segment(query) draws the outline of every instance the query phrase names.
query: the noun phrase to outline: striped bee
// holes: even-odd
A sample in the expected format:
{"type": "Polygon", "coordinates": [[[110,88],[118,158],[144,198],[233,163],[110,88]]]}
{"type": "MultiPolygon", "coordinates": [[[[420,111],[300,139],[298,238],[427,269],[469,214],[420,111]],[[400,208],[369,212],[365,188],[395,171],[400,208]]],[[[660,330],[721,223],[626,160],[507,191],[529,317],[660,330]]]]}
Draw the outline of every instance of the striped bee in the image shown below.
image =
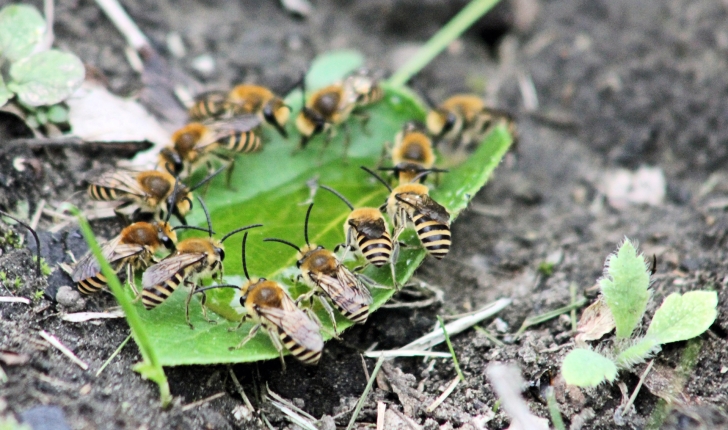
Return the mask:
{"type": "MultiPolygon", "coordinates": [[[[242,265],[247,281],[242,287],[227,285],[241,291],[240,304],[246,309],[246,313],[237,328],[238,330],[246,320],[251,320],[256,323],[251,329],[248,334],[237,346],[228,348],[232,350],[239,349],[255,336],[261,327],[267,331],[272,343],[278,352],[284,369],[285,365],[283,354],[284,348],[291,352],[294,357],[306,364],[317,364],[320,359],[324,343],[317,320],[309,318],[305,312],[299,308],[290,296],[277,282],[268,280],[264,278],[250,278],[246,262],[246,245],[248,233],[246,232],[243,239],[242,248],[242,265]]],[[[226,287],[222,285],[200,288],[196,292],[208,289],[226,287]]]]}
{"type": "Polygon", "coordinates": [[[356,98],[355,103],[357,107],[364,107],[379,101],[384,97],[384,92],[379,83],[379,77],[369,69],[362,68],[353,72],[345,77],[342,85],[353,93],[356,98]]]}
{"type": "Polygon", "coordinates": [[[510,113],[497,109],[487,107],[485,103],[479,96],[472,94],[458,94],[449,98],[438,106],[433,108],[427,115],[426,120],[428,130],[439,139],[449,142],[453,145],[459,145],[467,148],[480,142],[491,127],[497,123],[504,122],[508,125],[509,130],[514,137],[517,135],[514,119],[510,113]]]}
{"type": "Polygon", "coordinates": [[[182,223],[186,224],[185,216],[192,208],[192,192],[206,183],[223,170],[221,169],[209,175],[198,183],[189,188],[178,182],[176,178],[167,172],[153,170],[143,171],[136,171],[124,169],[117,169],[103,174],[90,181],[88,193],[92,200],[105,201],[122,201],[123,203],[114,210],[117,214],[122,215],[129,209],[134,209],[131,219],[144,218],[143,214],[151,214],[154,219],[168,219],[170,213],[174,214],[182,223]]]}
{"type": "MultiPolygon", "coordinates": [[[[208,161],[212,156],[228,163],[228,182],[234,166],[234,157],[229,154],[258,152],[261,148],[261,140],[257,133],[249,126],[239,127],[239,129],[208,125],[197,122],[186,125],[172,134],[172,145],[164,148],[160,152],[160,163],[171,173],[178,176],[184,172],[188,177],[194,168],[204,161],[208,161]]],[[[251,125],[255,122],[251,121],[251,125]]]]}
{"type": "Polygon", "coordinates": [[[298,298],[296,302],[308,302],[312,307],[313,297],[317,296],[331,319],[335,334],[338,334],[333,310],[324,297],[328,297],[343,316],[355,323],[364,323],[368,318],[372,297],[370,293],[359,278],[355,275],[338,260],[335,254],[321,246],[309,243],[308,232],[308,222],[313,205],[312,203],[307,210],[304,227],[305,247],[301,248],[290,242],[275,238],[268,238],[263,240],[277,242],[285,244],[297,250],[297,266],[300,270],[302,278],[313,289],[298,298]]]}
{"type": "MultiPolygon", "coordinates": [[[[208,238],[189,238],[177,243],[176,251],[164,259],[148,268],[144,273],[142,279],[142,302],[147,310],[151,310],[162,303],[182,284],[194,286],[198,280],[209,276],[215,279],[222,279],[223,273],[223,263],[225,256],[223,242],[232,235],[248,229],[261,226],[261,224],[250,225],[233,230],[218,240],[211,237],[213,233],[208,211],[202,199],[197,197],[205,212],[208,223],[208,238]]],[[[190,322],[189,315],[189,304],[194,291],[194,287],[186,299],[186,320],[190,328],[194,328],[190,322]]],[[[202,309],[204,318],[208,320],[205,305],[205,296],[203,291],[202,309]]],[[[191,226],[179,226],[187,229],[191,226]]]]}
{"type": "MultiPolygon", "coordinates": [[[[355,208],[345,197],[332,188],[322,185],[320,187],[335,195],[349,207],[351,211],[344,224],[344,233],[346,241],[343,245],[347,252],[351,249],[361,255],[370,263],[377,267],[381,267],[389,262],[391,269],[393,282],[396,286],[396,279],[394,265],[392,258],[393,245],[388,226],[380,210],[376,208],[355,208]]],[[[347,254],[341,257],[343,261],[347,254]]]]}
{"type": "Polygon", "coordinates": [[[229,112],[230,108],[227,98],[227,93],[223,91],[219,91],[211,91],[200,94],[196,97],[192,106],[189,110],[188,113],[189,118],[193,121],[202,121],[217,118],[227,114],[229,112]]]}
{"type": "MultiPolygon", "coordinates": [[[[305,148],[310,139],[319,134],[326,132],[328,141],[334,133],[332,127],[343,123],[348,119],[356,105],[358,97],[352,88],[347,88],[341,83],[336,83],[315,91],[306,102],[305,97],[305,87],[302,93],[304,97],[304,106],[296,118],[295,124],[301,135],[300,148],[305,148]]],[[[345,151],[349,142],[345,139],[345,151]]]]}
{"type": "MultiPolygon", "coordinates": [[[[442,259],[449,251],[451,245],[450,216],[446,209],[429,196],[429,188],[425,185],[418,183],[412,183],[400,185],[392,189],[387,182],[374,172],[364,166],[360,167],[369,173],[382,183],[391,193],[382,208],[386,210],[392,220],[394,227],[392,241],[396,244],[399,236],[409,223],[413,224],[419,239],[428,253],[438,259],[442,259]]],[[[395,258],[397,253],[395,249],[395,258]]]]}
{"type": "Polygon", "coordinates": [[[424,125],[416,121],[408,121],[403,127],[401,131],[395,136],[395,143],[391,150],[391,156],[393,167],[387,168],[379,168],[379,170],[392,171],[398,179],[400,184],[407,184],[415,181],[416,176],[420,182],[424,182],[429,172],[444,172],[444,170],[434,168],[435,158],[435,154],[433,148],[433,143],[424,125]]]}
{"type": "Polygon", "coordinates": [[[290,116],[291,108],[285,104],[283,100],[269,89],[263,86],[243,84],[235,86],[228,95],[227,101],[230,105],[234,115],[240,115],[251,114],[258,115],[262,121],[264,121],[274,127],[282,137],[287,138],[287,132],[285,126],[290,116]]]}
{"type": "MultiPolygon", "coordinates": [[[[120,234],[113,239],[101,245],[102,255],[114,269],[117,274],[126,268],[127,280],[135,294],[139,294],[136,288],[134,272],[148,267],[154,260],[154,253],[163,246],[168,249],[174,249],[177,238],[173,228],[165,221],[151,223],[143,222],[133,223],[122,230],[120,234]]],[[[101,272],[99,263],[90,251],[76,263],[71,276],[81,294],[88,295],[95,293],[107,285],[107,280],[101,272]]]]}

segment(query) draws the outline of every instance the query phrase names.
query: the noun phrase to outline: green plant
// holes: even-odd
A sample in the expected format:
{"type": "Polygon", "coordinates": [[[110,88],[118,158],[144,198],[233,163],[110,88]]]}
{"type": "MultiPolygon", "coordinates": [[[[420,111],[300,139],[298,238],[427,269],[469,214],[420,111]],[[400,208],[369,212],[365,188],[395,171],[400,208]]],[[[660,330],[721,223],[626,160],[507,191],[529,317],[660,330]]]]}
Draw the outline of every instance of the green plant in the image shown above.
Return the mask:
{"type": "Polygon", "coordinates": [[[20,423],[12,416],[8,416],[0,418],[0,430],[33,430],[30,426],[26,424],[20,423]]]}
{"type": "Polygon", "coordinates": [[[21,277],[16,277],[13,282],[13,286],[15,289],[19,288],[22,282],[22,281],[21,277]]]}
{"type": "Polygon", "coordinates": [[[7,280],[7,273],[4,271],[0,271],[0,281],[4,284],[7,280]]]}
{"type": "Polygon", "coordinates": [[[595,386],[605,381],[613,382],[620,370],[630,370],[634,365],[642,362],[659,351],[662,344],[691,339],[705,332],[714,321],[717,315],[717,293],[713,291],[692,291],[684,294],[674,293],[665,298],[662,305],[656,312],[644,336],[633,337],[634,332],[642,319],[651,296],[650,283],[650,270],[647,266],[643,255],[638,253],[636,247],[629,239],[625,240],[616,253],[609,256],[605,265],[605,274],[599,283],[604,300],[613,316],[616,329],[616,337],[611,347],[605,347],[599,352],[584,348],[575,348],[565,358],[562,365],[562,373],[567,383],[583,387],[595,386]]]}
{"type": "Polygon", "coordinates": [[[44,291],[42,290],[37,290],[34,294],[34,298],[35,300],[39,300],[43,298],[44,294],[44,291]]]}
{"type": "Polygon", "coordinates": [[[45,37],[46,25],[45,20],[33,6],[18,4],[11,4],[0,9],[0,70],[7,70],[7,74],[0,74],[0,106],[6,104],[11,98],[16,97],[19,104],[31,112],[28,120],[32,123],[44,124],[48,121],[55,122],[64,122],[67,118],[67,111],[61,106],[57,105],[73,93],[82,83],[85,73],[83,65],[74,54],[46,48],[43,42],[45,37]],[[9,62],[9,67],[4,67],[6,62],[9,62]]]}
{"type": "MultiPolygon", "coordinates": [[[[40,259],[40,263],[41,271],[42,275],[47,277],[48,276],[52,273],[52,270],[45,259],[41,257],[40,259]]],[[[37,256],[33,256],[33,261],[37,263],[37,256]]]]}

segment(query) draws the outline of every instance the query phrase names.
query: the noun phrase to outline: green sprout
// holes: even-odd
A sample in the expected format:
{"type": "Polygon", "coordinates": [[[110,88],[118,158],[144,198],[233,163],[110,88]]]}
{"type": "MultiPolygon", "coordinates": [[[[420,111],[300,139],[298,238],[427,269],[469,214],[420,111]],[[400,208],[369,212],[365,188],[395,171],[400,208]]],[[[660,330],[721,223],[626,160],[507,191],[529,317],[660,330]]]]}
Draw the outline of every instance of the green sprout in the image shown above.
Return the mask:
{"type": "Polygon", "coordinates": [[[7,273],[4,271],[0,271],[0,281],[4,284],[6,283],[7,279],[7,273]]]}
{"type": "Polygon", "coordinates": [[[32,430],[29,425],[25,424],[18,423],[16,419],[12,416],[9,416],[0,418],[0,430],[32,430]]]}
{"type": "Polygon", "coordinates": [[[554,272],[555,264],[553,263],[548,262],[544,261],[539,264],[538,268],[538,272],[542,274],[542,275],[546,277],[550,277],[553,273],[554,272]]]}
{"type": "Polygon", "coordinates": [[[73,54],[53,49],[44,49],[43,42],[45,36],[46,22],[34,6],[19,4],[12,4],[0,9],[0,67],[8,72],[0,75],[0,106],[5,105],[11,98],[16,97],[19,104],[30,112],[29,120],[30,124],[44,124],[48,122],[66,122],[68,113],[65,108],[57,104],[69,97],[83,82],[85,74],[84,67],[80,59],[73,54]],[[8,63],[10,67],[1,67],[8,63]]]}
{"type": "MultiPolygon", "coordinates": [[[[42,256],[40,260],[41,271],[42,275],[46,277],[50,275],[52,273],[52,269],[51,268],[47,262],[42,256]]],[[[32,257],[34,263],[37,263],[37,256],[32,257]]]]}
{"type": "Polygon", "coordinates": [[[37,290],[34,294],[34,298],[35,300],[39,300],[43,298],[44,294],[44,291],[42,290],[37,290]]]}
{"type": "Polygon", "coordinates": [[[13,286],[15,289],[19,288],[22,282],[22,281],[21,277],[16,277],[13,282],[13,286]]]}
{"type": "Polygon", "coordinates": [[[613,382],[620,370],[629,370],[635,365],[643,362],[649,357],[660,351],[660,345],[690,339],[698,336],[709,328],[717,317],[717,293],[713,291],[692,291],[684,294],[674,293],[665,298],[662,305],[656,312],[644,336],[633,336],[635,330],[641,322],[651,296],[650,283],[650,270],[647,266],[643,255],[638,253],[636,247],[629,239],[625,240],[616,253],[609,256],[605,265],[605,274],[599,283],[604,300],[613,316],[616,328],[616,337],[611,347],[604,348],[599,352],[585,348],[575,348],[565,358],[562,365],[562,373],[567,383],[583,387],[594,387],[605,381],[613,382]]]}

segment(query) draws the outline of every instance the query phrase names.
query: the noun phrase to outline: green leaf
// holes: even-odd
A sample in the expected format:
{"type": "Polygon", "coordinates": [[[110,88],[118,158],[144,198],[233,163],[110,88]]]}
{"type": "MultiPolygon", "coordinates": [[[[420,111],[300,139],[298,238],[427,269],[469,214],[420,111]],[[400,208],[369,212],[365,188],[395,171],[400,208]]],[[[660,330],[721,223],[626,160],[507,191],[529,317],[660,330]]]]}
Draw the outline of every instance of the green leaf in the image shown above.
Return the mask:
{"type": "MultiPolygon", "coordinates": [[[[343,194],[357,207],[382,205],[389,192],[360,169],[360,165],[376,167],[380,159],[383,142],[391,141],[407,119],[424,119],[425,109],[416,103],[408,91],[385,87],[385,99],[366,110],[370,117],[368,131],[364,132],[356,117],[347,122],[351,139],[347,163],[342,162],[343,140],[346,133],[342,128],[325,150],[323,137],[314,138],[305,151],[291,154],[298,141],[296,133],[287,142],[273,132],[267,132],[263,152],[238,156],[232,180],[233,189],[228,189],[222,176],[213,180],[205,200],[211,212],[214,230],[220,235],[244,225],[263,223],[265,227],[251,230],[246,252],[250,275],[280,281],[295,297],[309,289],[296,283],[295,250],[278,243],[263,243],[264,237],[277,237],[302,245],[304,216],[310,191],[305,182],[317,177],[320,183],[331,186],[343,194]]],[[[152,311],[145,311],[141,304],[136,304],[163,365],[203,364],[253,361],[278,357],[277,353],[263,330],[241,350],[228,351],[228,347],[236,345],[249,331],[253,324],[247,323],[238,331],[228,333],[228,328],[235,327],[243,312],[238,302],[239,293],[232,289],[211,290],[208,295],[207,306],[219,315],[211,315],[219,323],[211,326],[202,317],[198,298],[193,299],[191,307],[194,331],[185,326],[184,303],[187,293],[181,289],[152,311]]],[[[469,201],[485,183],[509,147],[512,139],[504,127],[497,127],[467,160],[440,178],[430,195],[449,210],[453,218],[466,207],[469,201]]],[[[324,191],[318,191],[309,226],[310,241],[331,249],[344,241],[343,224],[349,212],[348,208],[334,196],[324,191]]],[[[413,232],[409,230],[400,238],[409,245],[402,249],[396,269],[399,282],[407,280],[426,256],[413,232]]],[[[226,241],[225,282],[240,285],[244,280],[241,265],[240,238],[239,234],[226,241]]],[[[389,267],[378,269],[372,266],[363,273],[383,285],[392,285],[389,267]]],[[[394,289],[385,287],[372,289],[374,300],[371,310],[375,311],[393,295],[394,289]]],[[[205,226],[203,211],[195,210],[188,217],[191,224],[205,226]]],[[[318,303],[315,309],[326,328],[332,327],[318,303]]],[[[352,325],[337,315],[338,328],[342,329],[352,325]]],[[[205,235],[198,232],[187,232],[188,236],[205,235]]],[[[350,262],[350,268],[362,262],[350,262]]]]}
{"type": "Polygon", "coordinates": [[[648,337],[641,339],[635,344],[626,349],[617,355],[616,362],[619,368],[630,369],[635,365],[643,362],[651,355],[659,351],[660,349],[659,343],[654,339],[648,337]]]}
{"type": "Polygon", "coordinates": [[[325,53],[317,57],[312,63],[306,78],[306,86],[307,91],[315,90],[330,84],[342,78],[351,72],[361,67],[364,63],[364,57],[360,52],[353,50],[339,50],[325,53]]]}
{"type": "Polygon", "coordinates": [[[68,109],[60,104],[56,104],[48,108],[47,113],[48,120],[56,124],[66,122],[68,121],[68,109]]]}
{"type": "Polygon", "coordinates": [[[616,253],[609,256],[605,265],[605,276],[599,282],[605,301],[614,316],[617,339],[625,339],[630,337],[633,331],[640,322],[651,294],[649,289],[650,279],[649,271],[642,254],[638,254],[636,248],[628,238],[623,243],[616,253]]]}
{"type": "Polygon", "coordinates": [[[692,291],[684,294],[674,293],[668,296],[655,314],[645,337],[654,339],[661,344],[686,340],[698,336],[707,330],[713,323],[717,316],[717,306],[718,300],[717,293],[713,291],[692,291]]]}
{"type": "Polygon", "coordinates": [[[571,351],[563,360],[561,372],[567,384],[574,385],[581,387],[595,387],[606,380],[611,382],[617,377],[617,368],[612,360],[596,352],[586,349],[578,348],[571,351]]]}
{"type": "Polygon", "coordinates": [[[6,86],[1,74],[0,75],[0,107],[4,106],[7,102],[9,99],[13,97],[13,94],[6,86]]]}
{"type": "Polygon", "coordinates": [[[84,66],[75,55],[55,50],[38,53],[12,64],[10,68],[10,74],[12,81],[9,85],[10,89],[15,92],[22,103],[32,106],[49,105],[61,102],[73,93],[82,84],[85,74],[84,66]]]}
{"type": "Polygon", "coordinates": [[[4,57],[13,62],[26,57],[30,55],[42,39],[45,31],[45,22],[43,18],[35,7],[28,5],[16,4],[6,6],[0,10],[0,56],[4,57]]]}

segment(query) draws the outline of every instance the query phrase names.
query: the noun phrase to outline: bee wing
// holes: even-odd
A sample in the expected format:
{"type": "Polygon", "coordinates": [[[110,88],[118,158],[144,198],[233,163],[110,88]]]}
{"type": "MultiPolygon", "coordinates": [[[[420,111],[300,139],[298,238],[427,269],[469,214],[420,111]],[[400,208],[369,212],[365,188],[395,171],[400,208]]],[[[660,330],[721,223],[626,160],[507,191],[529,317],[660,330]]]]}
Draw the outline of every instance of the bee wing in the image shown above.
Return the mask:
{"type": "MultiPolygon", "coordinates": [[[[71,275],[74,282],[78,282],[84,279],[87,279],[97,275],[100,271],[100,265],[98,261],[89,250],[76,264],[71,275]]],[[[111,263],[119,259],[111,261],[113,256],[121,238],[118,236],[115,238],[106,242],[101,245],[101,251],[104,258],[111,263]]]]}
{"type": "Polygon", "coordinates": [[[200,261],[206,257],[203,253],[181,253],[179,254],[174,254],[153,265],[146,270],[142,277],[142,285],[144,289],[149,289],[161,284],[169,280],[176,274],[182,270],[200,261]]]}
{"type": "Polygon", "coordinates": [[[450,215],[446,209],[432,198],[426,195],[423,195],[421,200],[421,204],[415,208],[416,210],[433,220],[443,224],[449,225],[450,221],[450,215]]]}
{"type": "Polygon", "coordinates": [[[130,194],[138,196],[143,196],[145,193],[136,180],[136,175],[140,172],[124,169],[118,169],[104,173],[90,182],[91,184],[102,187],[114,189],[130,194]]]}
{"type": "Polygon", "coordinates": [[[378,219],[373,221],[363,223],[359,223],[356,227],[359,232],[370,238],[381,238],[386,231],[386,224],[383,218],[378,219]]]}
{"type": "Polygon", "coordinates": [[[308,350],[313,351],[320,351],[323,347],[323,340],[320,332],[320,328],[316,323],[306,316],[306,314],[296,306],[290,298],[286,296],[284,300],[283,309],[278,308],[260,307],[258,310],[261,316],[283,331],[294,341],[308,350]]]}
{"type": "Polygon", "coordinates": [[[207,126],[212,128],[218,133],[220,137],[233,133],[250,131],[260,125],[262,121],[261,117],[255,114],[245,114],[243,115],[238,115],[228,118],[217,119],[206,123],[207,126]]]}

